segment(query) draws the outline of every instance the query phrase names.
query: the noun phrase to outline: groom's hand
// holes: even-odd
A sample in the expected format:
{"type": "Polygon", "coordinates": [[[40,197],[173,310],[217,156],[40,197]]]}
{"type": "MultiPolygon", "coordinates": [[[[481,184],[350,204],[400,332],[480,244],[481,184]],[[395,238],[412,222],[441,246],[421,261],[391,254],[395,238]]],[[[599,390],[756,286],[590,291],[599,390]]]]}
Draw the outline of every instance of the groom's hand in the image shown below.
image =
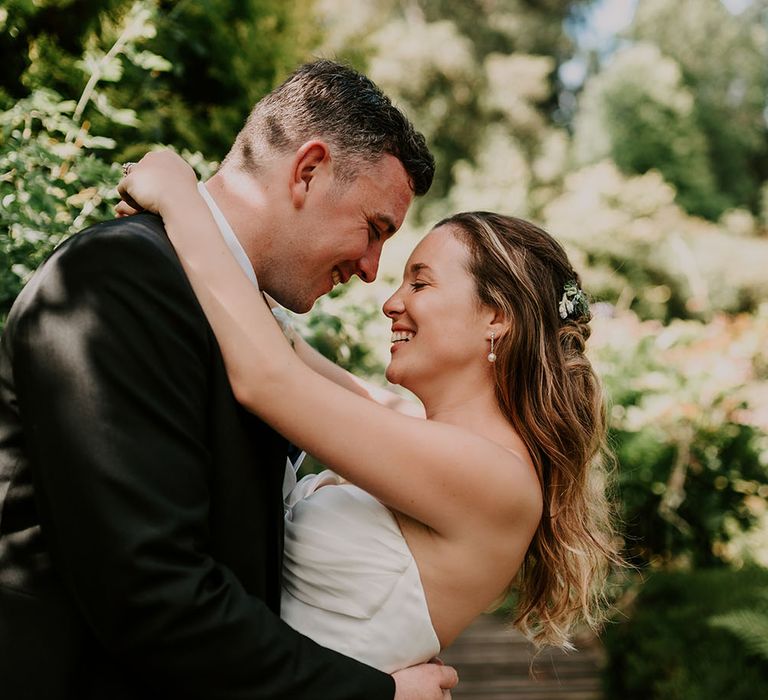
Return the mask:
{"type": "Polygon", "coordinates": [[[458,674],[453,667],[435,663],[426,663],[397,671],[393,675],[396,685],[396,692],[394,700],[438,700],[451,699],[450,689],[455,687],[458,682],[458,674]]]}

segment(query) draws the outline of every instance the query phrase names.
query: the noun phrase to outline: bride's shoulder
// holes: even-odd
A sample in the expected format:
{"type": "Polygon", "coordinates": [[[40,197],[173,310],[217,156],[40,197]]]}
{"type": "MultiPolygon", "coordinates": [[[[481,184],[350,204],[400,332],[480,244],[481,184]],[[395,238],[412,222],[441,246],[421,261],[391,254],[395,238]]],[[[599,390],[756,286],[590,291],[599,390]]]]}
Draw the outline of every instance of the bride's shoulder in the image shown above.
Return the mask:
{"type": "Polygon", "coordinates": [[[519,524],[528,523],[537,523],[541,516],[543,505],[542,485],[538,471],[529,451],[524,442],[515,431],[508,431],[502,434],[491,437],[481,436],[485,444],[483,460],[480,473],[474,472],[472,476],[473,481],[482,483],[482,489],[487,499],[488,513],[489,517],[511,520],[519,524]]]}

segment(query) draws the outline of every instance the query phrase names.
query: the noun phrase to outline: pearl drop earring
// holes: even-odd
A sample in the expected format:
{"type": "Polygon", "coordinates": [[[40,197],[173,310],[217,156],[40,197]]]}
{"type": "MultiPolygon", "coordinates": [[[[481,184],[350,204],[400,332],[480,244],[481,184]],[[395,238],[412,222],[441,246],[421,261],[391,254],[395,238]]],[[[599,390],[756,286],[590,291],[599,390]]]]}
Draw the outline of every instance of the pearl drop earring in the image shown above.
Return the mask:
{"type": "Polygon", "coordinates": [[[490,344],[490,351],[487,356],[487,360],[492,363],[496,361],[496,355],[494,352],[494,347],[495,333],[491,331],[490,344]]]}

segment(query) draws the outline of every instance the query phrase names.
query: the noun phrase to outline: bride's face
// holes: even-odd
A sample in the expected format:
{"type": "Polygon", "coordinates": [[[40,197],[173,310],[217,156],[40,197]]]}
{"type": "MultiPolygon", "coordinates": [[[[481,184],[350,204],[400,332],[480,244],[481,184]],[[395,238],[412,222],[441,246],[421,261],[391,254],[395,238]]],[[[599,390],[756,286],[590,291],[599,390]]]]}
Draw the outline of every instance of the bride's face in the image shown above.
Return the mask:
{"type": "Polygon", "coordinates": [[[392,320],[391,360],[385,375],[390,382],[402,385],[418,394],[425,382],[454,380],[472,376],[488,363],[486,358],[489,351],[488,326],[494,315],[490,309],[481,306],[477,299],[474,281],[467,269],[469,253],[464,243],[455,236],[449,224],[432,230],[417,246],[406,263],[402,284],[384,304],[383,311],[392,320]]]}

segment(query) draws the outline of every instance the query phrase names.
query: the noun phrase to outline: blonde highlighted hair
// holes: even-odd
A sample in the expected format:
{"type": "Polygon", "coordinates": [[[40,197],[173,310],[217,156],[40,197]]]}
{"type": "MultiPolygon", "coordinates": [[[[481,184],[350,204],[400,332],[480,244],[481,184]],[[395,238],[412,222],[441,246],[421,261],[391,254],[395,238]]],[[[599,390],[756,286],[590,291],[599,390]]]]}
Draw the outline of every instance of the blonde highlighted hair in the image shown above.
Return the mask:
{"type": "Polygon", "coordinates": [[[519,595],[515,625],[538,645],[568,646],[573,628],[581,622],[597,629],[604,618],[606,581],[612,564],[622,565],[613,524],[615,516],[607,492],[606,408],[600,383],[584,351],[590,332],[590,315],[585,306],[562,318],[558,307],[567,283],[581,284],[563,249],[549,234],[527,221],[487,212],[462,212],[436,224],[448,226],[469,249],[469,270],[475,281],[479,302],[501,311],[510,327],[496,343],[495,386],[499,405],[528,448],[538,474],[544,498],[544,513],[514,583],[519,595]]]}

